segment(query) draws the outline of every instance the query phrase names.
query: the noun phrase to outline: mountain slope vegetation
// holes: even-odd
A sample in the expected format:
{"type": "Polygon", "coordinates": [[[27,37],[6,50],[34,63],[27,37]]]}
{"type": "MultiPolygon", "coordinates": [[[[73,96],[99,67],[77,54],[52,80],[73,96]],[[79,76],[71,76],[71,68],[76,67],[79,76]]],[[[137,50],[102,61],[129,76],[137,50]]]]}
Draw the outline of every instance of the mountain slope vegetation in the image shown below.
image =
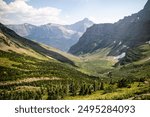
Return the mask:
{"type": "MultiPolygon", "coordinates": [[[[142,11],[125,18],[114,24],[103,24],[95,25],[88,29],[83,35],[77,44],[70,49],[70,52],[79,56],[76,56],[66,53],[54,48],[29,40],[18,35],[13,31],[1,24],[0,25],[0,99],[6,99],[25,100],[29,99],[36,100],[44,100],[75,99],[88,100],[119,99],[137,99],[150,100],[150,59],[149,20],[150,0],[149,0],[142,11]]],[[[71,28],[84,30],[84,28],[74,27],[73,24],[71,28]]],[[[78,22],[79,27],[81,22],[78,22]]]]}
{"type": "Polygon", "coordinates": [[[80,71],[76,70],[75,63],[72,61],[77,59],[77,58],[67,54],[62,54],[55,49],[39,44],[21,37],[18,35],[13,31],[7,28],[2,24],[0,24],[0,80],[0,99],[61,99],[63,95],[68,95],[69,92],[70,96],[79,91],[76,91],[75,87],[72,86],[76,85],[79,89],[79,84],[80,82],[84,82],[88,84],[92,83],[96,77],[90,76],[80,72],[80,71]],[[70,89],[70,92],[67,91],[71,85],[73,89],[70,89]],[[65,56],[69,55],[71,59],[70,59],[65,56]],[[64,92],[59,92],[59,90],[61,90],[64,92]],[[61,93],[59,94],[55,93],[57,92],[61,93]],[[49,90],[52,88],[54,90],[49,90]],[[52,93],[54,94],[49,94],[52,93]]]}
{"type": "Polygon", "coordinates": [[[78,57],[59,51],[57,49],[33,42],[19,36],[14,32],[1,24],[0,42],[0,77],[0,99],[49,99],[47,100],[56,99],[149,99],[149,91],[150,93],[149,84],[149,59],[148,61],[149,53],[149,44],[141,45],[134,51],[139,54],[138,56],[142,54],[144,56],[142,58],[138,58],[135,62],[133,61],[127,64],[116,67],[112,67],[117,63],[118,64],[122,60],[118,61],[112,56],[107,57],[107,53],[111,50],[107,48],[102,50],[98,50],[95,52],[78,57]],[[55,56],[51,55],[50,51],[56,53],[55,56]],[[137,50],[139,51],[139,48],[141,53],[137,52],[135,51],[137,50]],[[63,55],[63,58],[59,57],[63,55]]]}

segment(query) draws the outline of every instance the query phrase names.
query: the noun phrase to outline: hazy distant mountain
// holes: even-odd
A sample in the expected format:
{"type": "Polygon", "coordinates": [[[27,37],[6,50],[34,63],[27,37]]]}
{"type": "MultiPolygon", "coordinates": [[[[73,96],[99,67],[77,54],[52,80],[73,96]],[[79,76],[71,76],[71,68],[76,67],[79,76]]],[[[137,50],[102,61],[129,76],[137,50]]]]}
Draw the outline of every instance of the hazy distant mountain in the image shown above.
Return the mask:
{"type": "Polygon", "coordinates": [[[21,36],[25,37],[29,39],[34,40],[38,42],[45,43],[43,44],[49,45],[64,51],[68,51],[69,48],[78,41],[78,40],[86,30],[89,27],[93,25],[93,22],[86,18],[83,20],[71,25],[64,25],[54,24],[50,23],[45,25],[37,26],[25,23],[26,24],[14,25],[8,25],[7,27],[13,30],[18,34],[21,36]]]}
{"type": "Polygon", "coordinates": [[[38,27],[27,23],[24,24],[14,25],[8,25],[7,27],[14,30],[16,33],[23,37],[30,35],[32,32],[34,30],[38,27]]]}
{"type": "Polygon", "coordinates": [[[79,40],[78,43],[71,47],[72,48],[68,51],[71,53],[77,55],[94,52],[95,51],[100,49],[109,48],[110,48],[110,53],[109,51],[108,55],[113,55],[117,56],[123,54],[125,55],[125,52],[129,49],[135,47],[144,43],[150,40],[150,1],[148,1],[144,8],[144,9],[137,13],[127,17],[113,24],[96,24],[89,28],[83,35],[79,40]]]}
{"type": "Polygon", "coordinates": [[[64,63],[68,63],[74,65],[74,62],[73,62],[63,55],[56,51],[45,46],[41,45],[40,44],[27,39],[22,37],[18,35],[13,31],[10,29],[6,27],[2,24],[0,22],[0,51],[11,52],[13,52],[18,53],[23,55],[34,56],[34,57],[40,55],[53,58],[54,59],[64,63]]]}

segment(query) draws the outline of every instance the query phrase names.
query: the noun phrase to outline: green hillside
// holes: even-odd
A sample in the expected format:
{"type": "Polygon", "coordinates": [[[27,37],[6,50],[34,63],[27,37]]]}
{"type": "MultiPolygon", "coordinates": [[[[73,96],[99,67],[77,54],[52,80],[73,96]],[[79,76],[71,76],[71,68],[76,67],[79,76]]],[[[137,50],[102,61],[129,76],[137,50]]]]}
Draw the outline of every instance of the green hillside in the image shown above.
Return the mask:
{"type": "Polygon", "coordinates": [[[80,88],[79,84],[83,83],[87,85],[87,90],[91,86],[96,78],[85,74],[77,70],[75,63],[80,60],[78,58],[63,52],[59,51],[56,49],[39,44],[26,39],[19,36],[14,32],[1,24],[0,27],[0,99],[62,99],[66,95],[78,95],[80,88]]]}
{"type": "MultiPolygon", "coordinates": [[[[113,65],[117,67],[108,66],[113,69],[107,69],[107,73],[104,66],[103,65],[95,64],[100,67],[102,68],[100,69],[96,69],[96,65],[94,68],[94,65],[92,66],[89,63],[89,67],[93,67],[92,69],[95,69],[95,72],[97,72],[101,74],[100,77],[103,82],[103,86],[102,90],[96,90],[98,91],[92,93],[92,95],[80,96],[69,96],[65,97],[65,99],[76,100],[76,99],[79,100],[101,100],[124,99],[136,99],[134,100],[141,99],[139,100],[144,99],[149,100],[150,98],[150,52],[150,46],[149,44],[145,44],[137,47],[132,50],[128,50],[126,56],[115,65],[113,65]],[[119,65],[120,62],[121,64],[123,60],[126,63],[124,64],[119,65]],[[102,71],[103,69],[103,73],[102,71]]],[[[95,57],[94,56],[93,61],[95,57]]],[[[106,63],[104,62],[103,62],[104,64],[106,63]]],[[[94,60],[93,63],[94,64],[94,60]]]]}
{"type": "MultiPolygon", "coordinates": [[[[26,99],[32,99],[36,98],[31,96],[27,97],[24,97],[23,95],[26,95],[25,91],[29,91],[29,93],[40,91],[46,91],[45,87],[46,88],[52,85],[55,85],[52,87],[59,87],[63,88],[67,88],[66,85],[72,85],[69,83],[74,82],[78,83],[83,82],[92,83],[92,77],[91,77],[80,72],[76,70],[76,69],[69,65],[61,63],[55,60],[50,59],[48,60],[42,60],[29,56],[18,54],[14,52],[8,52],[0,51],[0,62],[1,60],[0,64],[0,77],[1,75],[0,82],[1,95],[0,99],[26,99]],[[21,97],[15,93],[18,93],[18,87],[20,92],[22,97],[21,97]],[[11,95],[15,95],[11,97],[10,98],[11,95]],[[32,88],[30,90],[29,86],[30,87],[32,88]],[[18,96],[20,97],[16,97],[16,95],[18,96]],[[65,84],[65,85],[61,85],[63,84],[65,84]],[[43,89],[40,88],[44,87],[43,88],[43,89]]],[[[47,97],[41,97],[37,99],[47,99],[47,97]]],[[[43,96],[45,95],[47,94],[43,94],[43,96]]]]}
{"type": "Polygon", "coordinates": [[[14,32],[1,24],[0,27],[0,99],[7,99],[24,100],[28,99],[37,100],[68,99],[95,99],[93,100],[102,99],[150,99],[150,58],[150,48],[149,44],[145,44],[138,46],[131,50],[129,49],[126,54],[124,58],[118,61],[114,56],[108,56],[109,51],[110,53],[111,48],[106,48],[102,49],[77,57],[48,46],[37,43],[26,39],[19,36],[14,32]]]}
{"type": "Polygon", "coordinates": [[[79,55],[80,59],[80,62],[77,62],[78,67],[79,65],[79,70],[87,74],[96,76],[100,77],[105,75],[102,74],[105,73],[113,69],[114,69],[113,66],[113,65],[118,61],[113,58],[115,57],[109,56],[106,55],[108,54],[110,50],[109,48],[104,48],[106,49],[96,51],[96,52],[91,53],[80,56],[79,55]]]}

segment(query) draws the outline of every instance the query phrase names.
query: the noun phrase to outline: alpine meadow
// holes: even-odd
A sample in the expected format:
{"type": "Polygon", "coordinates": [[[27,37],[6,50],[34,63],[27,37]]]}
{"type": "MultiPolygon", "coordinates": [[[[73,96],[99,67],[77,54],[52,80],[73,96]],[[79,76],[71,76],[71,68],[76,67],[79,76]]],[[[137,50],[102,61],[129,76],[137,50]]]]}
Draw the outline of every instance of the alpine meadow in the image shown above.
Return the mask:
{"type": "MultiPolygon", "coordinates": [[[[150,100],[150,0],[148,0],[143,9],[139,9],[139,12],[127,16],[114,23],[95,23],[90,18],[86,18],[70,25],[63,24],[49,23],[40,25],[36,25],[28,22],[24,23],[4,22],[6,16],[10,22],[12,17],[16,17],[12,15],[7,16],[5,13],[11,13],[14,11],[6,12],[13,4],[21,2],[27,5],[26,1],[13,1],[7,4],[4,0],[0,0],[0,18],[0,30],[0,100],[150,100]]],[[[29,7],[33,11],[37,8],[29,7]]],[[[46,12],[43,16],[43,21],[45,17],[46,12]]],[[[57,16],[55,14],[52,18],[57,16]]]]}

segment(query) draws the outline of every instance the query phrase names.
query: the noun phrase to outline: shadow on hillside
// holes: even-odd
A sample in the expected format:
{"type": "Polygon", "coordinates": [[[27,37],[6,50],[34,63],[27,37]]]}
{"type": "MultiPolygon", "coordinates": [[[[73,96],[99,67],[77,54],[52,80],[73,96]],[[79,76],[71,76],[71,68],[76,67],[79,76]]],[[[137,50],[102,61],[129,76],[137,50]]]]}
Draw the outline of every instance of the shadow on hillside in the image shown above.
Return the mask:
{"type": "Polygon", "coordinates": [[[17,41],[23,45],[28,47],[32,49],[38,53],[42,54],[42,55],[51,57],[59,61],[64,63],[68,63],[74,66],[75,66],[74,62],[62,55],[56,52],[54,52],[50,50],[48,50],[41,46],[37,43],[29,40],[18,35],[12,30],[4,26],[4,25],[0,23],[0,28],[2,32],[10,36],[11,37],[13,37],[15,41],[17,41]]]}

